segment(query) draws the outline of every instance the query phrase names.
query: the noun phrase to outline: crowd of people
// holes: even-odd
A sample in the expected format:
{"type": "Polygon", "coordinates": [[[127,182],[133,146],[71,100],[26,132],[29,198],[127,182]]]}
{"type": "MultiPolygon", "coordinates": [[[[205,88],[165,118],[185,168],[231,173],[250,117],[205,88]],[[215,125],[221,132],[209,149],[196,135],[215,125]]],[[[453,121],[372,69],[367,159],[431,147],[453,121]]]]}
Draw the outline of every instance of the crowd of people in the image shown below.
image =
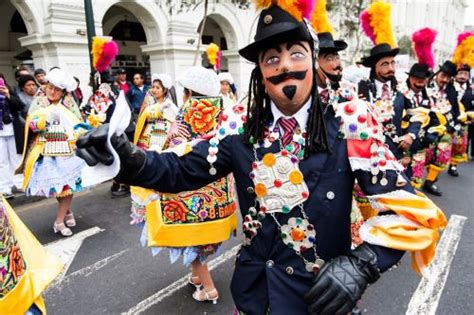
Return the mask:
{"type": "MultiPolygon", "coordinates": [[[[427,28],[417,31],[412,36],[416,60],[402,81],[397,81],[395,56],[399,53],[389,22],[390,14],[382,14],[379,23],[371,23],[380,12],[390,12],[390,5],[380,0],[371,4],[361,16],[362,28],[374,45],[357,66],[369,69],[367,79],[346,80],[340,54],[349,47],[343,39],[335,39],[324,9],[310,12],[303,5],[295,9],[288,1],[256,2],[261,11],[254,41],[239,51],[241,56],[255,65],[247,94],[242,95],[247,104],[240,104],[232,74],[198,66],[190,67],[175,81],[166,73],[152,74],[149,85],[141,72],[132,74],[133,85],[127,81],[127,70],[120,68],[112,76],[110,70],[100,71],[91,97],[85,101],[76,79],[57,67],[47,72],[39,68],[33,74],[21,67],[15,72],[16,86],[12,89],[0,75],[0,114],[0,190],[6,199],[22,189],[27,195],[58,199],[58,207],[52,231],[66,237],[71,235],[76,222],[71,206],[74,193],[83,190],[82,169],[115,162],[110,150],[115,150],[120,160],[120,170],[111,187],[113,197],[131,196],[131,224],[144,228],[140,242],[155,254],[167,247],[172,263],[180,259],[191,268],[190,285],[195,287],[194,300],[217,302],[219,295],[206,264],[208,256],[219,252],[222,243],[236,232],[239,212],[242,218],[243,243],[237,259],[231,288],[236,314],[346,314],[353,310],[367,286],[378,280],[382,273],[395,268],[406,250],[412,253],[413,269],[422,274],[434,256],[439,230],[447,224],[444,214],[422,191],[438,196],[443,194],[436,183],[439,173],[445,170],[452,176],[460,176],[458,164],[474,158],[474,96],[469,63],[473,49],[465,49],[466,42],[474,33],[461,34],[453,59],[436,66],[432,55],[437,31],[427,28]],[[124,133],[111,135],[108,147],[109,123],[122,95],[133,115],[124,133]],[[177,88],[184,95],[181,101],[176,96],[177,88]]],[[[34,298],[30,303],[40,310],[45,306],[34,298]]]]}

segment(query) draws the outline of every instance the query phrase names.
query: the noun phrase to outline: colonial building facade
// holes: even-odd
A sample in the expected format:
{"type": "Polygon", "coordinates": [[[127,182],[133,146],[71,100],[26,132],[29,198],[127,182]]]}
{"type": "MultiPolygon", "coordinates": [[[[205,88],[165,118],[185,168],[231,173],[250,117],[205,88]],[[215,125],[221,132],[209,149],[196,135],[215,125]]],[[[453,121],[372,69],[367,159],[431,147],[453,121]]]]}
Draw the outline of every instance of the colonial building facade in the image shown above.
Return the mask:
{"type": "MultiPolygon", "coordinates": [[[[204,15],[204,0],[92,0],[96,34],[113,36],[120,46],[120,53],[113,67],[125,67],[131,76],[136,70],[147,74],[165,72],[176,78],[186,68],[194,63],[199,35],[198,31],[204,15]]],[[[83,0],[0,0],[0,70],[12,83],[14,68],[20,64],[30,64],[32,68],[42,68],[47,70],[54,66],[58,66],[68,71],[80,79],[82,88],[86,88],[90,70],[83,0]]],[[[225,72],[230,70],[241,92],[246,90],[252,66],[238,55],[238,49],[252,41],[257,19],[257,15],[250,0],[209,0],[208,14],[202,39],[201,51],[205,50],[207,44],[213,41],[223,49],[222,67],[225,72]]],[[[407,35],[424,26],[429,26],[439,30],[439,35],[435,46],[438,64],[451,56],[456,42],[456,35],[463,30],[464,13],[467,5],[465,0],[443,0],[439,1],[421,0],[389,0],[392,4],[392,19],[397,38],[407,35]]],[[[350,44],[346,57],[355,55],[351,48],[355,46],[354,40],[346,39],[350,44]]],[[[334,21],[340,18],[335,11],[330,16],[334,21]]],[[[201,63],[205,57],[198,53],[197,62],[201,63]]],[[[361,59],[359,54],[353,60],[361,59]]]]}
{"type": "MultiPolygon", "coordinates": [[[[203,1],[132,0],[92,0],[96,32],[99,35],[117,34],[121,53],[113,67],[125,67],[131,72],[146,69],[150,72],[166,72],[175,78],[194,62],[199,35],[198,30],[204,14],[203,1]]],[[[32,67],[48,69],[56,65],[79,77],[84,88],[87,84],[90,70],[83,0],[8,0],[0,2],[0,69],[12,83],[14,69],[17,64],[30,63],[32,67]]],[[[256,22],[256,14],[253,8],[244,1],[228,1],[210,1],[201,50],[205,50],[207,44],[214,42],[223,48],[222,68],[231,72],[239,87],[246,87],[252,66],[238,55],[238,49],[244,46],[250,41],[256,22]]],[[[200,53],[198,59],[199,64],[203,58],[200,53]]]]}

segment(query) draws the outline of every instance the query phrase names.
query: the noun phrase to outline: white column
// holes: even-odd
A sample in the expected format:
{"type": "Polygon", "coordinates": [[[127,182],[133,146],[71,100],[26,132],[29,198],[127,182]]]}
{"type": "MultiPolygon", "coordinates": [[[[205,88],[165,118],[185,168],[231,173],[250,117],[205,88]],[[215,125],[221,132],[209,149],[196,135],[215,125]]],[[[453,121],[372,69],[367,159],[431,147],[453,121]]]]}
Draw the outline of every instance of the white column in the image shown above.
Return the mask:
{"type": "Polygon", "coordinates": [[[235,82],[237,86],[239,99],[248,93],[248,89],[251,73],[254,67],[254,65],[243,58],[239,55],[237,51],[228,51],[223,54],[227,59],[229,71],[233,77],[235,82]]]}
{"type": "Polygon", "coordinates": [[[90,87],[88,86],[90,69],[89,52],[86,38],[83,36],[72,37],[67,34],[56,33],[58,34],[36,35],[26,36],[19,39],[23,47],[30,49],[33,55],[34,63],[35,68],[43,68],[47,73],[51,67],[55,66],[59,67],[80,80],[81,84],[80,86],[84,94],[85,100],[90,95],[91,91],[90,87]]]}

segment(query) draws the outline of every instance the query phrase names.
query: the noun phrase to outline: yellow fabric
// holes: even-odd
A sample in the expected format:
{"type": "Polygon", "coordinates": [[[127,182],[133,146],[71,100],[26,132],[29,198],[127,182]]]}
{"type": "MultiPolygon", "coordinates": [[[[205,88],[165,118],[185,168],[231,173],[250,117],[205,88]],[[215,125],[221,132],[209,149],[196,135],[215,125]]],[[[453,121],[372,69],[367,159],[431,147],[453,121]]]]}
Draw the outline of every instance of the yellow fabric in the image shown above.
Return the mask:
{"type": "Polygon", "coordinates": [[[465,153],[461,155],[463,156],[457,157],[452,156],[450,162],[450,163],[452,166],[456,166],[459,163],[463,163],[468,161],[468,157],[466,153],[465,153]]]}
{"type": "Polygon", "coordinates": [[[421,189],[422,185],[421,181],[420,183],[414,182],[416,181],[411,181],[411,185],[416,189],[421,189]]]}
{"type": "Polygon", "coordinates": [[[358,206],[361,213],[364,219],[366,220],[377,215],[378,215],[379,212],[373,208],[370,204],[371,203],[358,203],[358,206]]]}
{"type": "Polygon", "coordinates": [[[465,123],[468,119],[467,113],[466,112],[465,107],[462,102],[458,102],[459,106],[459,110],[460,112],[459,116],[457,118],[461,123],[465,123]]]}
{"type": "Polygon", "coordinates": [[[148,239],[148,246],[162,246],[173,247],[194,246],[212,244],[222,242],[228,239],[232,232],[236,231],[238,222],[237,211],[228,217],[216,221],[212,221],[193,224],[180,224],[168,225],[163,223],[161,208],[161,202],[159,200],[148,203],[146,211],[146,215],[148,239]]]}
{"type": "Polygon", "coordinates": [[[441,125],[446,126],[447,124],[447,120],[446,118],[441,112],[437,111],[435,113],[438,120],[440,124],[441,125]]]}
{"type": "Polygon", "coordinates": [[[0,314],[24,314],[34,302],[45,313],[45,305],[41,298],[41,294],[46,288],[61,272],[63,268],[63,264],[54,256],[48,253],[20,219],[5,199],[2,199],[8,218],[26,262],[26,271],[13,290],[8,293],[4,298],[0,299],[0,314]]]}
{"type": "MultiPolygon", "coordinates": [[[[385,222],[379,224],[375,223],[370,230],[371,235],[375,237],[383,243],[387,247],[400,250],[410,251],[412,254],[412,266],[414,270],[420,273],[423,268],[427,267],[434,257],[437,242],[439,238],[439,230],[445,228],[447,224],[447,220],[443,212],[429,199],[423,194],[419,192],[415,194],[406,193],[401,195],[391,194],[380,195],[375,198],[378,204],[385,209],[393,211],[398,215],[407,219],[419,225],[415,227],[405,223],[394,220],[385,220],[385,222]]],[[[383,216],[379,216],[380,219],[383,220],[383,216]]]]}
{"type": "Polygon", "coordinates": [[[137,120],[136,127],[133,140],[134,144],[137,144],[140,137],[143,131],[147,117],[147,115],[146,110],[142,110],[137,120]]]}
{"type": "Polygon", "coordinates": [[[430,120],[429,114],[430,110],[428,108],[420,107],[416,107],[418,108],[408,109],[408,113],[411,117],[410,118],[410,122],[421,122],[423,128],[427,126],[429,124],[430,120]]]}
{"type": "Polygon", "coordinates": [[[467,111],[466,114],[469,120],[474,122],[474,111],[467,111]]]}
{"type": "Polygon", "coordinates": [[[439,167],[432,164],[431,163],[428,167],[428,173],[426,177],[426,180],[433,181],[435,181],[439,173],[439,172],[443,169],[439,167]]]}

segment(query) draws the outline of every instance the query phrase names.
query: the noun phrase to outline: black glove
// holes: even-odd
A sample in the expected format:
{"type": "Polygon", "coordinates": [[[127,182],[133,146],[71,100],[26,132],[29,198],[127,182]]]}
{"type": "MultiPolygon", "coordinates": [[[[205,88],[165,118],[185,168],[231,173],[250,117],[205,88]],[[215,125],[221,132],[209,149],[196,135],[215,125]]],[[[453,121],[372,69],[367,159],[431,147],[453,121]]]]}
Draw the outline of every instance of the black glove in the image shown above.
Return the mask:
{"type": "Polygon", "coordinates": [[[367,286],[377,281],[380,275],[377,265],[377,256],[367,245],[363,244],[354,250],[347,256],[340,256],[325,264],[315,279],[315,283],[311,289],[305,296],[305,300],[309,307],[308,309],[310,314],[347,314],[353,309],[357,302],[361,297],[367,286]]]}
{"type": "MultiPolygon", "coordinates": [[[[109,124],[104,124],[98,128],[93,130],[82,136],[77,140],[76,144],[78,148],[76,155],[86,161],[89,166],[96,166],[99,162],[105,165],[111,165],[114,160],[112,155],[107,149],[107,144],[106,146],[109,124]]],[[[145,152],[129,141],[125,134],[119,136],[115,134],[111,136],[111,142],[112,146],[116,151],[120,159],[120,170],[115,179],[120,182],[125,183],[133,179],[136,174],[144,167],[146,160],[146,156],[145,152]]]]}

